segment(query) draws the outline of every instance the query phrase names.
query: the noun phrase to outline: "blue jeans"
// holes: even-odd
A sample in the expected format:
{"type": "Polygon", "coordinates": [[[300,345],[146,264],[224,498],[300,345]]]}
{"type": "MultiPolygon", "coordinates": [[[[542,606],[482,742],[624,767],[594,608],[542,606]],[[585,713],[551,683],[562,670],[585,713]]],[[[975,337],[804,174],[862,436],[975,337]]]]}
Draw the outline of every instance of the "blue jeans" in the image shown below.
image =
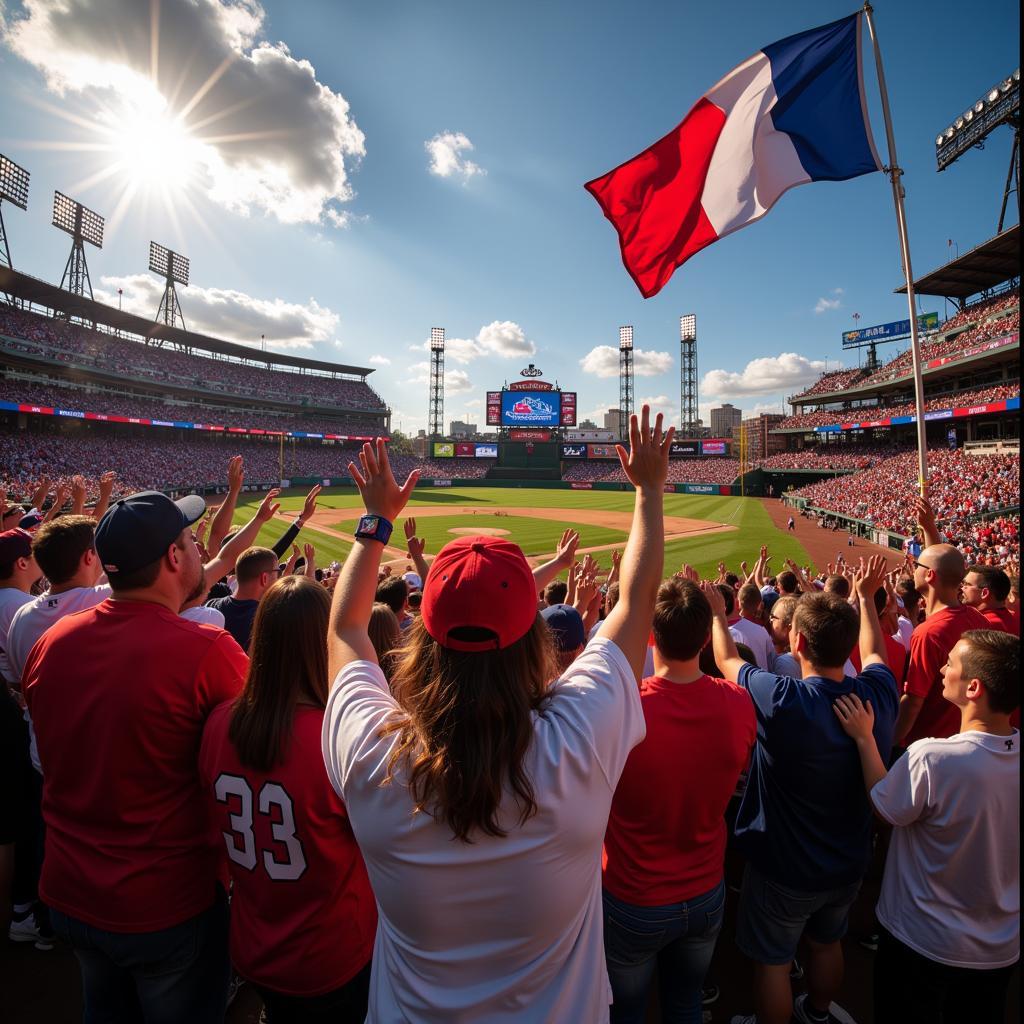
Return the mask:
{"type": "Polygon", "coordinates": [[[668,1024],[701,1024],[701,988],[711,961],[724,914],[725,887],[724,879],[716,888],[691,900],[659,907],[642,907],[624,903],[604,890],[604,932],[606,959],[613,995],[611,1018],[613,1024],[644,1024],[650,986],[657,967],[662,1021],[668,1024]]]}
{"type": "Polygon", "coordinates": [[[226,897],[219,888],[217,899],[210,909],[168,929],[143,933],[115,933],[96,928],[51,909],[53,931],[72,946],[80,966],[85,1000],[83,1024],[223,1024],[229,983],[228,926],[229,915],[226,897]]]}

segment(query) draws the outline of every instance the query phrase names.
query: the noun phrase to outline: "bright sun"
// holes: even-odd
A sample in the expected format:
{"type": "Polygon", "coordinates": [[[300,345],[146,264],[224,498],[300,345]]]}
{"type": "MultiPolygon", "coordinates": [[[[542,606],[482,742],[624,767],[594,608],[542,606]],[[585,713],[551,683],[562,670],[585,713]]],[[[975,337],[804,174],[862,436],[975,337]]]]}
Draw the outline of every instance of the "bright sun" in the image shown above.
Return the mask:
{"type": "Polygon", "coordinates": [[[176,191],[187,187],[198,166],[200,144],[179,120],[162,111],[136,109],[124,112],[108,123],[109,147],[118,172],[133,185],[140,188],[151,188],[167,191],[176,191]]]}

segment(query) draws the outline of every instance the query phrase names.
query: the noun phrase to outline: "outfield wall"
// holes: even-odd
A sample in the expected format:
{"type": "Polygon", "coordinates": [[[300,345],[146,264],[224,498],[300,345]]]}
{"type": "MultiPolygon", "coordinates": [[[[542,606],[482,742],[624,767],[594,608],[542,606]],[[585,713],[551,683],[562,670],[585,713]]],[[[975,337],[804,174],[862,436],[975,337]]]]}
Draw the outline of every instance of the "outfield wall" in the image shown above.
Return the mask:
{"type": "MultiPolygon", "coordinates": [[[[416,486],[420,489],[447,488],[476,488],[544,489],[568,491],[633,491],[632,485],[626,482],[542,480],[498,480],[487,478],[437,478],[421,477],[416,486]]],[[[739,495],[739,488],[731,485],[699,483],[676,483],[664,485],[666,493],[678,493],[721,496],[739,495]]],[[[308,477],[294,477],[279,482],[281,487],[308,487],[319,483],[326,487],[353,487],[353,482],[349,476],[328,478],[308,477]]]]}

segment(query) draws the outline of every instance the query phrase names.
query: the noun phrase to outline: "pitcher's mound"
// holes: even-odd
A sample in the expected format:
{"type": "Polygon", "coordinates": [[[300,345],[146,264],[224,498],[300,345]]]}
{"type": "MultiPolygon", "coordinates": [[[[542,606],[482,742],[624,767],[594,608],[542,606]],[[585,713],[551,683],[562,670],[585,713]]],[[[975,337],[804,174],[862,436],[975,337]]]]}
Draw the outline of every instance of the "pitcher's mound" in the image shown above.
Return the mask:
{"type": "Polygon", "coordinates": [[[495,536],[501,536],[508,535],[510,531],[498,528],[474,527],[468,527],[466,528],[451,528],[447,532],[456,535],[472,535],[495,536]]]}

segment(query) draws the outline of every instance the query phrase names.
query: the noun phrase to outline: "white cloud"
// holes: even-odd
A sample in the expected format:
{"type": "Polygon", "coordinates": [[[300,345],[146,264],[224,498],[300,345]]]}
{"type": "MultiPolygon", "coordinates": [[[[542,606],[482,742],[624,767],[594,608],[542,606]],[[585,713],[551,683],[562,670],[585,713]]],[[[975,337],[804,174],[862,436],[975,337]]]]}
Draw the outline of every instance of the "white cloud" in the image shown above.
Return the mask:
{"type": "Polygon", "coordinates": [[[841,302],[838,298],[834,299],[830,299],[826,297],[819,297],[813,311],[818,314],[839,309],[841,306],[841,302]]]}
{"type": "Polygon", "coordinates": [[[485,170],[477,164],[463,156],[463,152],[471,152],[475,149],[468,137],[460,132],[445,131],[434,136],[423,144],[430,157],[429,172],[437,177],[461,179],[463,185],[475,176],[487,174],[485,170]]]}
{"type": "Polygon", "coordinates": [[[137,0],[24,0],[24,16],[11,17],[1,39],[12,51],[41,71],[50,91],[62,97],[73,92],[94,103],[94,111],[115,153],[125,124],[165,121],[197,140],[190,148],[198,184],[216,202],[240,214],[265,210],[285,223],[327,221],[339,226],[348,218],[333,205],[353,198],[348,172],[350,164],[365,154],[365,137],[351,116],[347,99],[319,81],[313,64],[293,56],[284,43],[260,40],[265,14],[258,0],[165,0],[148,4],[137,0]]]}
{"type": "Polygon", "coordinates": [[[391,360],[387,357],[377,354],[376,354],[369,357],[367,361],[371,364],[382,366],[387,366],[391,364],[391,360]]]}
{"type": "Polygon", "coordinates": [[[702,395],[720,397],[728,401],[735,401],[738,397],[782,393],[793,393],[793,389],[813,383],[826,368],[825,360],[810,360],[796,353],[783,353],[777,356],[754,359],[739,373],[718,369],[710,370],[704,377],[699,389],[702,395]]]}
{"type": "MultiPolygon", "coordinates": [[[[611,346],[603,345],[594,348],[579,361],[583,372],[602,378],[618,377],[619,371],[619,351],[611,346]]],[[[673,358],[670,353],[635,349],[633,356],[633,368],[635,377],[651,377],[667,372],[673,366],[673,358]]]]}
{"type": "MultiPolygon", "coordinates": [[[[189,329],[256,347],[260,346],[260,334],[265,335],[268,347],[276,349],[311,348],[316,343],[329,341],[339,324],[339,315],[311,299],[306,304],[292,303],[279,298],[270,299],[258,298],[236,290],[192,286],[178,290],[185,321],[189,329]]],[[[124,309],[149,318],[156,314],[163,292],[163,284],[151,275],[138,274],[123,276],[104,276],[95,291],[97,300],[116,306],[120,297],[124,309]]]]}
{"type": "MultiPolygon", "coordinates": [[[[528,339],[520,325],[511,321],[494,321],[480,328],[475,338],[447,337],[445,341],[445,357],[464,365],[483,357],[508,359],[533,356],[537,350],[536,345],[528,339]]],[[[430,351],[430,339],[410,346],[410,352],[430,351]]]]}

